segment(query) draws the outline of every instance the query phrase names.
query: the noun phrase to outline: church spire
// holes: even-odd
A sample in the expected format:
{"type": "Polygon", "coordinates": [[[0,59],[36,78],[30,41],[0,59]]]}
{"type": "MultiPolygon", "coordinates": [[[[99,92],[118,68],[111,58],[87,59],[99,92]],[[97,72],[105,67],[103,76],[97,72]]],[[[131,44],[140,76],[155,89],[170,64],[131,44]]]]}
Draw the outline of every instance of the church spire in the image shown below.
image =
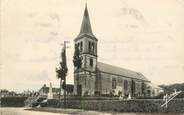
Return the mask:
{"type": "Polygon", "coordinates": [[[84,14],[82,22],[80,31],[79,36],[84,34],[88,34],[89,35],[94,36],[92,32],[90,21],[90,20],[87,7],[87,3],[86,2],[84,14]]]}

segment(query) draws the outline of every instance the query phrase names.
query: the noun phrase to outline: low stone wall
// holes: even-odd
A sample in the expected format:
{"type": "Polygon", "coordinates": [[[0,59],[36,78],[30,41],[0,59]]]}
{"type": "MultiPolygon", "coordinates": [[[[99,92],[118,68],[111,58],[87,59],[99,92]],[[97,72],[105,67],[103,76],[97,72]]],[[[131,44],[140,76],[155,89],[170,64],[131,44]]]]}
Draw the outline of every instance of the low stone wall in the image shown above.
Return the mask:
{"type": "MultiPolygon", "coordinates": [[[[80,109],[91,110],[106,111],[110,111],[127,112],[169,112],[180,113],[184,113],[184,99],[177,99],[173,100],[168,104],[168,108],[163,107],[162,109],[161,106],[164,102],[164,101],[157,99],[138,99],[136,100],[67,100],[66,107],[69,108],[80,109]]],[[[48,106],[51,107],[57,107],[58,100],[49,100],[48,102],[48,106]]],[[[63,99],[61,102],[61,107],[63,107],[63,99]]]]}

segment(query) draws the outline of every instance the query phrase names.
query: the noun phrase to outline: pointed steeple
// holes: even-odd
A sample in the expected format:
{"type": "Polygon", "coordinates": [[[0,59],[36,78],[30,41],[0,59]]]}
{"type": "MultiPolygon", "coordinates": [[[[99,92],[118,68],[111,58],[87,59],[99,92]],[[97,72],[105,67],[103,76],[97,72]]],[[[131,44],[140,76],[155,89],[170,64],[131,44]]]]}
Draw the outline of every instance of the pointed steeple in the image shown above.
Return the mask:
{"type": "Polygon", "coordinates": [[[95,37],[92,32],[92,30],[89,16],[87,7],[87,3],[86,2],[85,9],[82,22],[80,32],[78,36],[79,37],[82,35],[86,34],[91,36],[94,37],[95,37]]]}

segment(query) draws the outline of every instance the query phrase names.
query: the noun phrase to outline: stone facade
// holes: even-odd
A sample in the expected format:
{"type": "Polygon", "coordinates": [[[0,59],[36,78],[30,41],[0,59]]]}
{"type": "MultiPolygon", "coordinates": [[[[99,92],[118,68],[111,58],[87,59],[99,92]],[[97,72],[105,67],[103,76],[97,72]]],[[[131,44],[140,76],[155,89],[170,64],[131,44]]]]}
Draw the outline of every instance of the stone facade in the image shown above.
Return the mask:
{"type": "Polygon", "coordinates": [[[80,73],[75,73],[74,78],[74,94],[85,95],[94,95],[95,91],[96,87],[95,89],[96,79],[96,74],[93,73],[89,74],[89,72],[78,72],[80,73]],[[77,90],[77,84],[78,86],[79,89],[77,90]],[[77,91],[79,90],[80,90],[82,91],[77,91]]]}
{"type": "Polygon", "coordinates": [[[139,96],[142,94],[142,82],[144,82],[140,80],[136,80],[131,78],[127,78],[119,75],[115,75],[103,72],[100,72],[100,74],[98,74],[98,87],[97,91],[101,94],[110,94],[112,93],[114,95],[120,95],[117,93],[121,92],[123,96],[129,96],[127,95],[132,94],[132,82],[135,82],[134,91],[134,95],[139,96]],[[115,84],[114,88],[113,86],[113,79],[115,83],[115,84]]]}

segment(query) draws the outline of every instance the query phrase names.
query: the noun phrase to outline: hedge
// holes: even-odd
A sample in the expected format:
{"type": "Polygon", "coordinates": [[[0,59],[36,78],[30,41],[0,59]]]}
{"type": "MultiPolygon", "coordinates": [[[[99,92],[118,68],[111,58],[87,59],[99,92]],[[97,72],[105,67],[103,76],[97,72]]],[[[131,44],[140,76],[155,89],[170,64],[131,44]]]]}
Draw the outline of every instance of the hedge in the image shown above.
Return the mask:
{"type": "Polygon", "coordinates": [[[24,101],[28,98],[26,97],[4,97],[2,98],[1,99],[1,106],[6,107],[23,107],[24,105],[24,101]]]}
{"type": "MultiPolygon", "coordinates": [[[[173,100],[168,104],[168,108],[162,107],[161,109],[161,105],[165,102],[163,100],[157,99],[137,99],[135,100],[67,100],[66,105],[67,108],[80,109],[91,110],[106,111],[110,111],[127,112],[165,112],[180,113],[184,113],[184,99],[177,99],[173,100]]],[[[59,101],[54,99],[48,101],[48,106],[51,107],[58,107],[57,105],[59,101]]],[[[61,106],[62,108],[63,106],[63,99],[60,104],[61,106]]]]}

